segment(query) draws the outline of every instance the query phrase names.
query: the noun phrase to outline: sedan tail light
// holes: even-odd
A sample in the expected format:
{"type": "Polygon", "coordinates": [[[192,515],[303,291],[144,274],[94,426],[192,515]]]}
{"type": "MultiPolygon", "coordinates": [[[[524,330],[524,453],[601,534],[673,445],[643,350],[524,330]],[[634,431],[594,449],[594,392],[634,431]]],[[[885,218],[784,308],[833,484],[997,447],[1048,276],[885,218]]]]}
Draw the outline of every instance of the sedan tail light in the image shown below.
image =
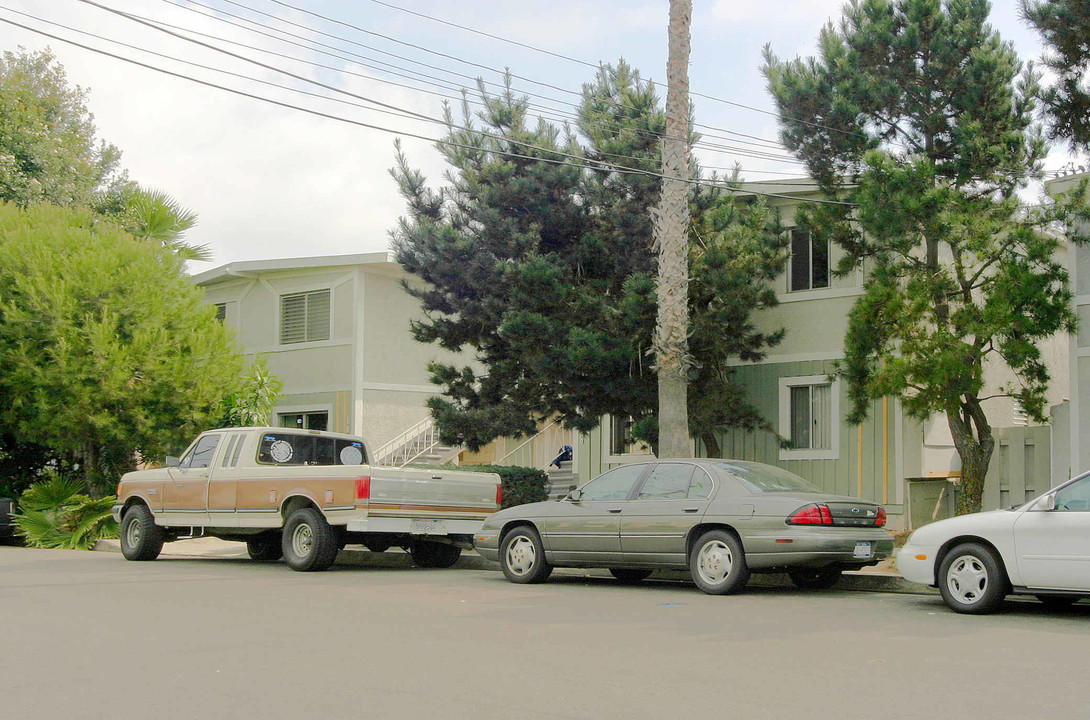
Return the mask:
{"type": "Polygon", "coordinates": [[[496,485],[496,503],[497,507],[502,507],[502,501],[503,495],[502,488],[502,484],[498,483],[496,485]]]}
{"type": "Polygon", "coordinates": [[[833,525],[831,513],[827,504],[821,504],[812,504],[804,506],[795,511],[787,520],[787,524],[794,525],[833,525]]]}
{"type": "Polygon", "coordinates": [[[829,505],[824,503],[815,503],[801,507],[788,517],[786,521],[787,525],[820,525],[829,526],[834,525],[849,526],[884,527],[887,520],[887,514],[883,507],[879,506],[874,510],[867,509],[865,516],[861,513],[856,515],[854,510],[850,517],[843,514],[838,515],[835,520],[829,505]]]}

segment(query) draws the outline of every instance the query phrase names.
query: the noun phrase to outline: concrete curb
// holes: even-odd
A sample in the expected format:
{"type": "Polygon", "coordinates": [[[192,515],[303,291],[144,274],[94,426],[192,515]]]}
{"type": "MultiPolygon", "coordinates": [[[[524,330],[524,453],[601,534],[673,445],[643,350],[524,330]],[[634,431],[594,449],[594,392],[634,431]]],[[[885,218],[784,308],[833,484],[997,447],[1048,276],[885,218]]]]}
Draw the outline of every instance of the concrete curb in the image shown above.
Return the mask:
{"type": "MultiPolygon", "coordinates": [[[[907,581],[885,564],[873,569],[845,572],[832,590],[841,590],[932,595],[938,594],[937,589],[907,581]]],[[[164,544],[163,556],[169,557],[249,559],[243,543],[221,541],[214,538],[198,538],[164,544]]],[[[353,547],[341,550],[336,559],[336,565],[381,568],[411,568],[415,566],[409,554],[396,549],[383,553],[375,553],[353,547]]],[[[453,568],[469,570],[500,571],[500,564],[485,559],[471,549],[462,553],[453,568]]],[[[790,588],[795,587],[785,574],[753,574],[748,584],[753,587],[790,588]]],[[[555,571],[559,575],[610,578],[607,570],[559,568],[555,571]]],[[[683,571],[657,571],[653,577],[666,580],[689,581],[689,574],[683,571]]],[[[108,552],[121,552],[118,540],[101,540],[93,550],[108,552]]]]}

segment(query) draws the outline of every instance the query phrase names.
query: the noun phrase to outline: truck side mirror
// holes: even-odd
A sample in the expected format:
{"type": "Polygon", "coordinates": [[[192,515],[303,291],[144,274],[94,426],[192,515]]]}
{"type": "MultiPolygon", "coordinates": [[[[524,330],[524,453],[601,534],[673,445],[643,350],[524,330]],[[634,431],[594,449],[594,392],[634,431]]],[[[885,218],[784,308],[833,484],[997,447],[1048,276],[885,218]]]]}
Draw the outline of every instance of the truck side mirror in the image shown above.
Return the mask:
{"type": "Polygon", "coordinates": [[[171,468],[174,467],[179,467],[180,462],[180,458],[172,456],[166,456],[164,459],[163,467],[171,468]]]}

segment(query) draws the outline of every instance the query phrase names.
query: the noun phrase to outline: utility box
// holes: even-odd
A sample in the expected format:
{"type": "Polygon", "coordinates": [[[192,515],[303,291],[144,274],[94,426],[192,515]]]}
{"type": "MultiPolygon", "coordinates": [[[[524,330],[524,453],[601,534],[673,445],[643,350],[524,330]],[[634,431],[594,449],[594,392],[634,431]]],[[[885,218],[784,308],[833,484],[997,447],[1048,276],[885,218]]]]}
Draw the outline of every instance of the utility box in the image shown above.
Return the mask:
{"type": "Polygon", "coordinates": [[[908,493],[909,529],[915,529],[932,522],[954,516],[956,484],[953,479],[946,477],[920,477],[918,478],[906,478],[908,493]]]}

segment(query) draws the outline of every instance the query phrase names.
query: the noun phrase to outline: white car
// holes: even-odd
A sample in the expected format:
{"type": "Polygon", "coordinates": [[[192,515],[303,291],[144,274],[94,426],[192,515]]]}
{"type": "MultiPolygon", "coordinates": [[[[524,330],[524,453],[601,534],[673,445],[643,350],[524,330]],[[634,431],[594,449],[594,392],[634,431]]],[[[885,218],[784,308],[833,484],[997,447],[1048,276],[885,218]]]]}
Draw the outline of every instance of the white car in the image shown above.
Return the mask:
{"type": "Polygon", "coordinates": [[[1090,596],[1090,473],[1085,473],[1020,506],[962,516],[929,524],[915,531],[897,555],[896,562],[899,572],[909,581],[938,587],[945,603],[957,613],[981,614],[995,611],[1008,593],[1035,595],[1042,602],[1059,606],[1073,603],[1083,596],[1090,596]]]}

